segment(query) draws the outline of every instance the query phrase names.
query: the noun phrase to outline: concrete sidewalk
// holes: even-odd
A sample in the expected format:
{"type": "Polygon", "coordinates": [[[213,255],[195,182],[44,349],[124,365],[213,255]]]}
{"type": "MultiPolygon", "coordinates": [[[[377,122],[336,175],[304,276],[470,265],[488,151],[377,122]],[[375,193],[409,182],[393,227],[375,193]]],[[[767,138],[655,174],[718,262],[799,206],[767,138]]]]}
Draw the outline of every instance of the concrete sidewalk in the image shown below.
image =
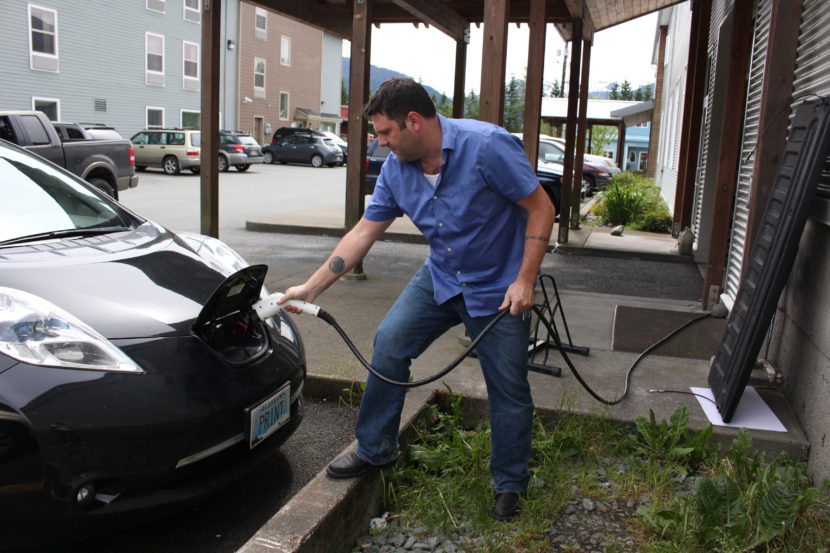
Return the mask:
{"type": "MultiPolygon", "coordinates": [[[[690,386],[708,388],[709,361],[653,355],[645,359],[633,373],[627,397],[617,406],[606,406],[593,399],[579,384],[559,351],[552,350],[547,364],[562,367],[561,378],[533,372],[529,375],[535,404],[540,411],[569,411],[600,416],[629,424],[653,410],[658,420],[668,418],[680,404],[689,407],[691,429],[701,429],[708,421],[695,396],[673,393],[656,393],[651,390],[689,391],[690,386]]],[[[590,348],[589,356],[570,355],[580,374],[599,395],[612,401],[623,393],[626,373],[638,354],[613,350],[611,339],[617,305],[699,313],[698,302],[559,290],[574,344],[590,348]]],[[[372,496],[374,481],[334,482],[320,474],[252,539],[241,551],[274,551],[269,544],[280,543],[280,551],[326,551],[319,544],[323,533],[344,531],[336,513],[357,509],[373,509],[372,504],[360,504],[360,494],[372,496]]],[[[375,329],[410,278],[410,274],[371,276],[366,280],[341,279],[325,293],[324,306],[339,322],[365,357],[369,358],[375,329]]],[[[331,379],[337,387],[343,382],[364,381],[366,373],[332,328],[318,320],[302,316],[295,317],[306,344],[310,374],[317,379],[331,379]]],[[[648,233],[627,232],[621,237],[611,237],[606,229],[587,227],[570,233],[568,252],[612,256],[654,260],[692,262],[677,255],[673,239],[648,233]]],[[[805,458],[809,444],[783,394],[773,390],[758,390],[787,429],[786,433],[752,430],[755,446],[773,452],[785,450],[794,457],[805,458]]],[[[486,403],[486,388],[476,359],[467,359],[444,379],[408,394],[403,426],[417,414],[434,389],[450,388],[454,393],[486,403]]],[[[304,211],[247,222],[250,230],[337,236],[342,233],[342,213],[304,211]]],[[[413,379],[433,375],[462,352],[463,330],[457,327],[438,340],[413,364],[413,379]]],[[[394,222],[387,237],[392,240],[417,241],[420,235],[408,219],[394,222]]],[[[727,443],[739,432],[736,428],[718,426],[714,428],[715,437],[727,443]]],[[[297,275],[285,275],[267,284],[275,290],[297,283],[297,275]]]]}

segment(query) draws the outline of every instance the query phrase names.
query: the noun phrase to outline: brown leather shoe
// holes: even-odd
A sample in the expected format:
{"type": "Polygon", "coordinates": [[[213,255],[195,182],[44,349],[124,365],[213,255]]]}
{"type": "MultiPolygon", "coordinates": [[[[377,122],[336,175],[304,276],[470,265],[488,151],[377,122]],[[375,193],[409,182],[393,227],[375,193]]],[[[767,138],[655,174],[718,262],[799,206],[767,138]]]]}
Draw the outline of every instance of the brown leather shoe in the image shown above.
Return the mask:
{"type": "Polygon", "coordinates": [[[374,465],[360,459],[355,452],[349,452],[337,458],[327,466],[326,472],[329,477],[335,479],[344,479],[357,477],[369,471],[374,468],[383,468],[393,465],[398,459],[382,465],[374,465]]]}

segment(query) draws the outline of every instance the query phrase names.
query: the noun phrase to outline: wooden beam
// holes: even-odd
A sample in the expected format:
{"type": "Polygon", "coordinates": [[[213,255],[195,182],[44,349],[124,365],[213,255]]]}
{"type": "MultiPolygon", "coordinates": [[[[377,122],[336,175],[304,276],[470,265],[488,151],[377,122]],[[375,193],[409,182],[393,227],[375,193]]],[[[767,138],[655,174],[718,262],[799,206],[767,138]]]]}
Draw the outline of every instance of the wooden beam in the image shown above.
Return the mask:
{"type": "Polygon", "coordinates": [[[758,126],[759,132],[755,153],[749,204],[749,217],[745,240],[744,263],[746,267],[749,254],[772,189],[787,139],[789,106],[792,101],[795,62],[797,55],[798,38],[803,4],[802,0],[772,0],[770,28],[765,64],[763,88],[758,126]]]}
{"type": "Polygon", "coordinates": [[[218,155],[219,147],[219,91],[220,87],[221,43],[220,27],[221,17],[221,0],[203,0],[201,27],[201,65],[202,69],[201,84],[200,125],[202,138],[200,164],[200,233],[217,238],[219,233],[218,155]]]}
{"type": "Polygon", "coordinates": [[[454,78],[453,105],[452,114],[454,118],[464,118],[464,106],[466,93],[465,86],[467,47],[470,40],[470,30],[468,24],[465,30],[463,40],[456,40],[455,74],[454,78]]]}
{"type": "MultiPolygon", "coordinates": [[[[374,0],[353,0],[353,18],[350,65],[349,113],[348,139],[350,154],[347,161],[345,207],[345,227],[348,232],[362,217],[365,205],[365,196],[363,192],[363,184],[365,180],[365,167],[367,148],[367,119],[363,115],[363,108],[369,97],[370,56],[371,34],[371,7],[374,0]]],[[[351,271],[355,275],[363,275],[362,261],[351,271]]]]}
{"type": "Polygon", "coordinates": [[[648,157],[648,163],[646,176],[653,179],[655,177],[658,153],[658,149],[661,123],[661,113],[663,90],[665,51],[666,41],[668,33],[668,26],[660,26],[659,30],[658,47],[657,66],[651,123],[650,127],[648,157]]]}
{"type": "Polygon", "coordinates": [[[528,55],[526,85],[525,107],[523,133],[525,150],[532,165],[535,169],[537,163],[543,82],[544,56],[546,37],[546,24],[547,0],[531,0],[530,6],[528,55]]]}
{"type": "Polygon", "coordinates": [[[570,204],[571,213],[570,228],[579,230],[579,223],[581,192],[581,186],[583,175],[583,168],[586,138],[586,122],[589,87],[589,79],[591,44],[588,40],[583,40],[581,73],[576,143],[576,154],[574,162],[574,177],[572,182],[570,204]]]}
{"type": "Polygon", "coordinates": [[[558,242],[563,243],[568,243],[568,232],[570,216],[571,194],[573,182],[574,159],[579,91],[580,65],[582,57],[582,21],[576,18],[572,24],[573,34],[568,101],[567,121],[565,135],[565,157],[563,167],[563,179],[560,200],[559,231],[558,242]]]}
{"type": "Polygon", "coordinates": [[[255,0],[255,3],[271,9],[283,15],[348,40],[351,40],[352,27],[349,10],[337,9],[331,4],[317,0],[255,0]]]}
{"type": "Polygon", "coordinates": [[[627,160],[625,154],[626,126],[625,122],[621,120],[617,123],[618,131],[618,135],[616,155],[617,163],[621,171],[626,171],[627,165],[627,160]]]}
{"type": "Polygon", "coordinates": [[[694,200],[695,175],[700,144],[700,132],[706,77],[709,32],[712,4],[711,0],[693,0],[686,82],[678,166],[672,234],[676,237],[686,228],[690,227],[694,200]]]}
{"type": "Polygon", "coordinates": [[[460,41],[464,39],[464,35],[465,29],[468,29],[468,23],[465,18],[451,8],[444,2],[436,0],[391,0],[397,5],[419,18],[423,22],[436,28],[455,40],[460,41]]]}
{"type": "Polygon", "coordinates": [[[505,76],[506,70],[507,31],[509,0],[484,0],[484,23],[480,97],[479,119],[500,125],[503,121],[505,76]]]}
{"type": "Polygon", "coordinates": [[[747,76],[751,57],[753,22],[753,0],[735,0],[732,22],[732,34],[724,110],[729,116],[723,122],[717,163],[711,237],[704,279],[703,299],[702,306],[704,310],[719,302],[727,261],[729,238],[738,168],[741,154],[741,138],[745,109],[747,76]]]}

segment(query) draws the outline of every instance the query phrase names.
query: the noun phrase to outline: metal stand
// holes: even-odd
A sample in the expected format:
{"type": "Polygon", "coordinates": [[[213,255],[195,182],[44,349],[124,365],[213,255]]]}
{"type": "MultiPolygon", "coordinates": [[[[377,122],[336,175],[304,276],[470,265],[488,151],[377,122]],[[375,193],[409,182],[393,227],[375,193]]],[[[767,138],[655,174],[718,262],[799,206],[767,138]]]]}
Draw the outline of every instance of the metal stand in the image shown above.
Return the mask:
{"type": "MultiPolygon", "coordinates": [[[[547,317],[554,331],[561,336],[556,320],[556,314],[558,313],[568,341],[560,340],[563,349],[568,352],[588,356],[590,348],[574,345],[567,322],[555,280],[550,274],[541,274],[539,280],[544,299],[539,307],[547,313],[547,317]],[[551,304],[546,283],[549,283],[553,290],[555,302],[551,304]]],[[[540,330],[548,331],[537,319],[533,329],[533,335],[529,342],[528,354],[529,358],[528,365],[529,370],[553,376],[561,376],[561,367],[553,366],[547,364],[549,349],[559,349],[556,342],[552,340],[550,335],[540,338],[540,330]],[[536,355],[543,351],[543,358],[541,363],[535,360],[536,355]]]]}

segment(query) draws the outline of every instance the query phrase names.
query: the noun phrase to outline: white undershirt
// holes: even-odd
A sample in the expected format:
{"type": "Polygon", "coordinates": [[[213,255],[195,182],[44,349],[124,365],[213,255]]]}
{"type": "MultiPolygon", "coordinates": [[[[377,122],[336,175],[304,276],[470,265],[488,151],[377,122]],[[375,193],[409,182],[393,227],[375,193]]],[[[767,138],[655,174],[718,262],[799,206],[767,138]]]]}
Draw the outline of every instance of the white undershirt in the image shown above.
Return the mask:
{"type": "Polygon", "coordinates": [[[440,173],[432,175],[424,172],[423,175],[433,188],[436,188],[440,173]]]}

